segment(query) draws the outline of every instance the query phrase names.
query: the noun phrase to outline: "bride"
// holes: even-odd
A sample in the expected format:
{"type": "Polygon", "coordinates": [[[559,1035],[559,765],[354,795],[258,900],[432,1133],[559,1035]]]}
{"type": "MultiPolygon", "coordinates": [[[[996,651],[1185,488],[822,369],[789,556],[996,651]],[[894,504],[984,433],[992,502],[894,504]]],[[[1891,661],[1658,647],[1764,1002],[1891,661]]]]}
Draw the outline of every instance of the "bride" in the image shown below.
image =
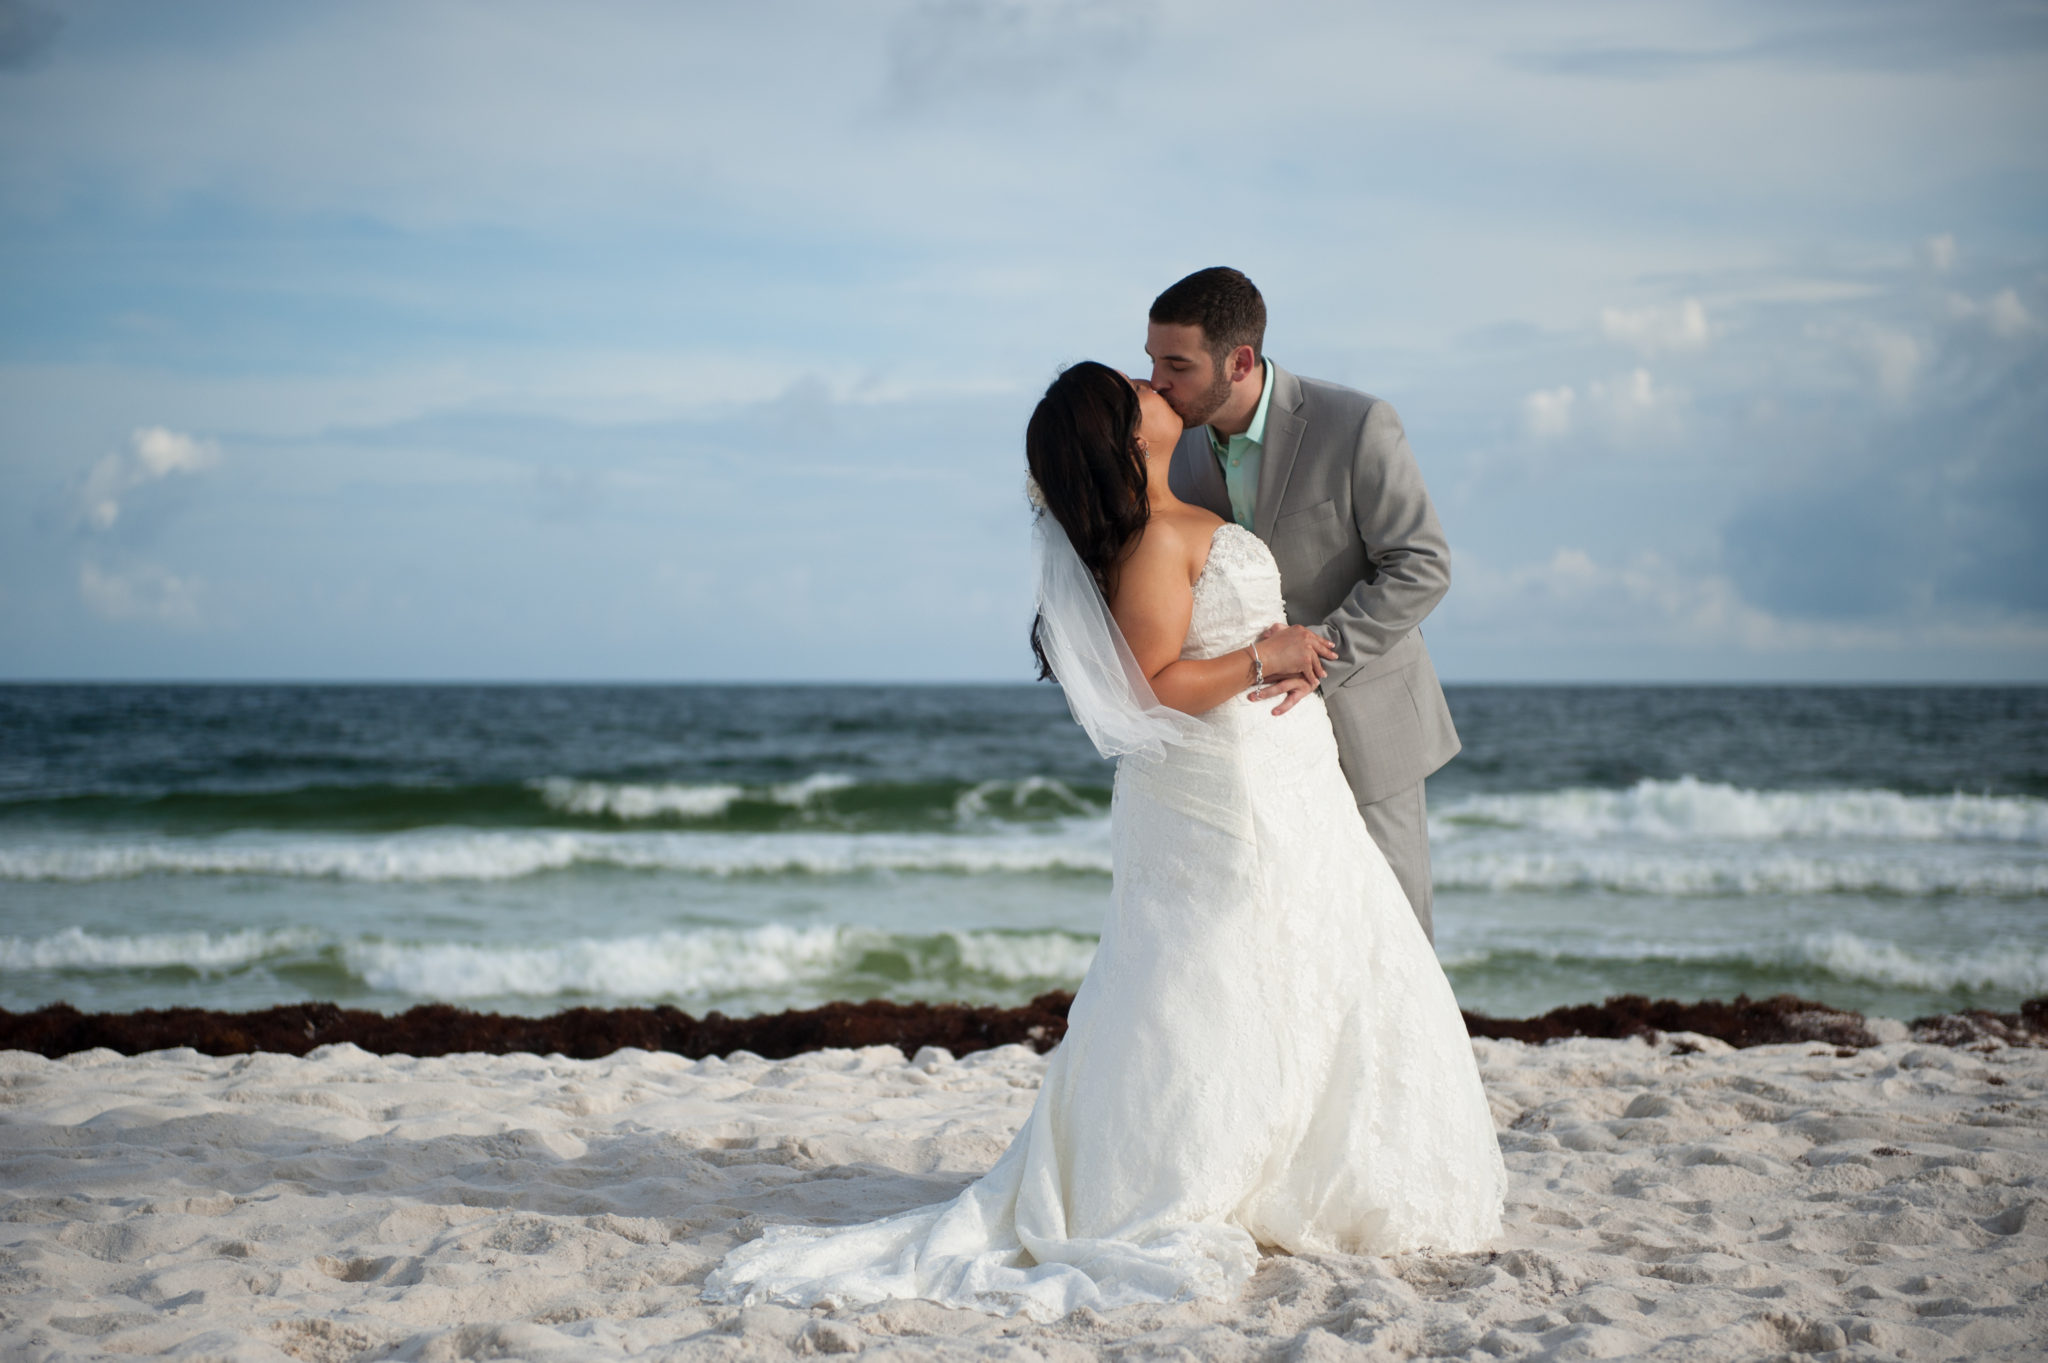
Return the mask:
{"type": "Polygon", "coordinates": [[[1498,1231],[1506,1177],[1468,1038],[1448,984],[1392,873],[1358,815],[1315,684],[1332,646],[1309,629],[1285,626],[1278,572],[1262,540],[1169,492],[1166,468],[1182,425],[1165,399],[1102,364],[1078,363],[1056,377],[1030,421],[1025,442],[1038,518],[1039,608],[1032,646],[1100,750],[1119,759],[1111,817],[1114,881],[1109,917],[1030,1116],[993,1169],[950,1202],[844,1229],[778,1226],[730,1253],[705,1284],[712,1301],[849,1305],[905,1296],[1046,1320],[1071,1310],[1233,1296],[1253,1273],[1261,1244],[1292,1252],[1380,1253],[1475,1249],[1498,1231]],[[1244,694],[1279,682],[1297,703],[1271,715],[1244,694]]]}

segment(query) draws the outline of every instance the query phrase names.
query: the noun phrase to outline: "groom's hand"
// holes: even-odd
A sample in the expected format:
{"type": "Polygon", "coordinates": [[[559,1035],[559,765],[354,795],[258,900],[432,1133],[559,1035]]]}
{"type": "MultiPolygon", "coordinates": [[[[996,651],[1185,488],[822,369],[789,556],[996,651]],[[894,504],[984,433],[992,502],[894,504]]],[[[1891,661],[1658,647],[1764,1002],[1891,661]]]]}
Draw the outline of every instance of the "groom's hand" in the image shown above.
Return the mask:
{"type": "Polygon", "coordinates": [[[1247,697],[1248,701],[1257,702],[1284,695],[1283,701],[1271,712],[1276,716],[1283,715],[1293,708],[1307,695],[1313,693],[1317,688],[1316,684],[1300,673],[1278,678],[1268,678],[1265,686],[1250,693],[1247,697]]]}
{"type": "Polygon", "coordinates": [[[1320,683],[1326,674],[1325,663],[1337,657],[1338,649],[1328,638],[1306,626],[1275,624],[1266,628],[1259,637],[1259,651],[1265,657],[1267,674],[1276,677],[1300,673],[1312,683],[1320,683]]]}

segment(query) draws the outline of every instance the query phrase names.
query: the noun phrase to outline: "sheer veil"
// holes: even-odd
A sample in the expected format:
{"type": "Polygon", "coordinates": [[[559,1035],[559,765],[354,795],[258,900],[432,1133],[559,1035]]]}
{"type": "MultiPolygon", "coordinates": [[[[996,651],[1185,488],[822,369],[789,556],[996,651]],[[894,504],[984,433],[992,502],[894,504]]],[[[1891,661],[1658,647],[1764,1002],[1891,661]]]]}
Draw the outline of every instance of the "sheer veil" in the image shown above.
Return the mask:
{"type": "Polygon", "coordinates": [[[1111,613],[1101,591],[1057,519],[1042,508],[1035,515],[1034,540],[1040,642],[1073,715],[1105,758],[1137,754],[1162,757],[1166,746],[1183,740],[1196,728],[1197,720],[1160,703],[1111,613]]]}

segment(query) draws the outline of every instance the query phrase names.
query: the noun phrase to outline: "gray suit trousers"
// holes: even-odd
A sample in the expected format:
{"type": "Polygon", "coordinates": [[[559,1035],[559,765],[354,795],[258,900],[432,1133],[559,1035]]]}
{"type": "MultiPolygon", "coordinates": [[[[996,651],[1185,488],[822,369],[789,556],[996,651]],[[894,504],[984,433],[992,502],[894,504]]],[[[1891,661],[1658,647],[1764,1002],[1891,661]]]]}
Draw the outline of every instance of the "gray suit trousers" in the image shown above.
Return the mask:
{"type": "Polygon", "coordinates": [[[1433,943],[1433,891],[1426,814],[1425,782],[1421,781],[1387,798],[1358,806],[1369,833],[1388,860],[1426,936],[1433,943]]]}

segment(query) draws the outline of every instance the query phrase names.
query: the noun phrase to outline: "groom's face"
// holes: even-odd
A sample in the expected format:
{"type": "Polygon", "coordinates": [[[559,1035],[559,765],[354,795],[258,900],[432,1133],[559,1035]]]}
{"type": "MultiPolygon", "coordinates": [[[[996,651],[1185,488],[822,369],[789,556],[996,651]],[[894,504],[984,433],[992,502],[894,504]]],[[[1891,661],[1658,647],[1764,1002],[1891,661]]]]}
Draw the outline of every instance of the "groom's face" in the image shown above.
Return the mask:
{"type": "Polygon", "coordinates": [[[1206,424],[1229,397],[1232,385],[1229,373],[1211,352],[1204,331],[1199,325],[1148,323],[1146,351],[1153,363],[1151,381],[1154,390],[1167,400],[1187,428],[1206,424]]]}

